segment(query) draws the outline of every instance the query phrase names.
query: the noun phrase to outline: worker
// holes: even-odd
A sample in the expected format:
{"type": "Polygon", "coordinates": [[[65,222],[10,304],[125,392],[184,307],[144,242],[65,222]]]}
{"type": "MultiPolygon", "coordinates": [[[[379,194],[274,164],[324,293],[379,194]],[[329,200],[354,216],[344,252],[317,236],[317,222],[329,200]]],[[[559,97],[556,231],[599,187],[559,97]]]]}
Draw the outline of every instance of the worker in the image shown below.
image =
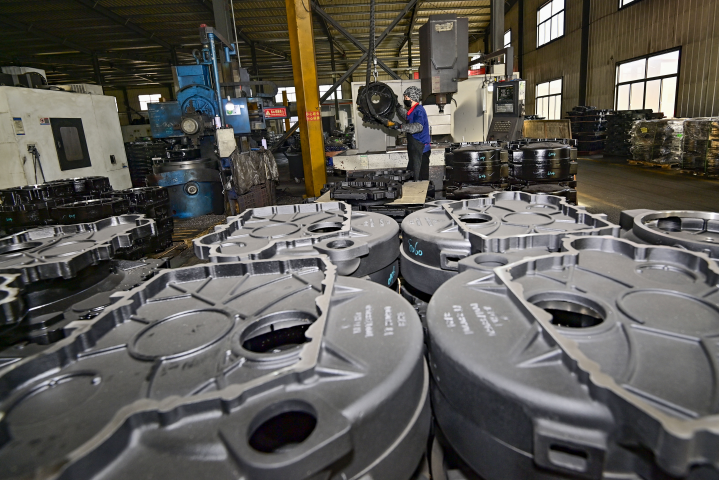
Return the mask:
{"type": "Polygon", "coordinates": [[[415,180],[429,180],[429,159],[431,150],[430,145],[431,140],[428,119],[425,109],[419,102],[421,98],[421,90],[415,86],[410,86],[404,92],[403,106],[398,106],[398,116],[406,118],[406,123],[396,123],[383,119],[383,124],[388,127],[397,129],[407,134],[407,140],[408,162],[407,169],[413,171],[415,180]]]}

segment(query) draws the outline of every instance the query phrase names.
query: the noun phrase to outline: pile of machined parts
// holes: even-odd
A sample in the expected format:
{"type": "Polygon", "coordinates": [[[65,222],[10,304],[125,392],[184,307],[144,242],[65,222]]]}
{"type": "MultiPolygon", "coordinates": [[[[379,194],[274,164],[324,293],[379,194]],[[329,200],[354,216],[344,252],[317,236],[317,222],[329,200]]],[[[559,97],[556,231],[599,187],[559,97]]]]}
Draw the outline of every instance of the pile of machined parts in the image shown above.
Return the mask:
{"type": "Polygon", "coordinates": [[[13,234],[33,228],[91,223],[112,217],[128,214],[140,214],[155,221],[158,229],[150,237],[138,242],[133,248],[123,251],[119,258],[133,260],[138,259],[149,253],[163,251],[171,245],[174,226],[168,192],[164,187],[142,187],[119,190],[113,190],[107,177],[96,176],[74,178],[0,190],[0,234],[13,234]]]}
{"type": "MultiPolygon", "coordinates": [[[[172,269],[146,263],[136,284],[104,294],[103,301],[67,299],[59,330],[53,339],[6,349],[0,362],[0,476],[7,478],[198,478],[276,480],[313,480],[702,479],[719,477],[716,336],[719,326],[719,213],[635,210],[622,212],[619,224],[570,204],[565,197],[504,189],[472,199],[430,201],[401,221],[340,201],[254,208],[229,218],[213,232],[194,239],[194,253],[206,263],[172,269]]],[[[157,230],[156,221],[135,213],[92,224],[35,229],[0,240],[1,311],[10,335],[17,324],[19,336],[45,319],[24,287],[65,278],[83,279],[82,272],[107,267],[116,253],[157,230]]]]}
{"type": "Polygon", "coordinates": [[[539,194],[559,195],[565,197],[571,204],[576,204],[577,200],[576,186],[577,158],[576,140],[562,139],[526,139],[507,143],[490,142],[470,144],[454,144],[446,149],[445,157],[446,169],[444,188],[446,198],[454,200],[477,198],[484,197],[494,192],[508,190],[539,194]]]}

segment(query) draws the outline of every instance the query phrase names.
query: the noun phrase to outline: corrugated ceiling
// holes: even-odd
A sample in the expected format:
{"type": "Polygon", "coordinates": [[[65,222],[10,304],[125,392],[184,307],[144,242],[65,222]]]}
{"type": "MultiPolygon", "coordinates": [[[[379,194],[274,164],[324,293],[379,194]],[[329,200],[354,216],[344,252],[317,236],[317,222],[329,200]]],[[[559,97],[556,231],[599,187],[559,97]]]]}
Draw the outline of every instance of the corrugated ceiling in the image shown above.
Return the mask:
{"type": "MultiPolygon", "coordinates": [[[[0,5],[0,64],[32,66],[46,69],[51,83],[96,83],[92,55],[96,55],[106,83],[116,86],[130,86],[172,82],[170,45],[175,50],[179,63],[193,63],[192,50],[201,48],[198,32],[199,24],[214,25],[213,5],[211,0],[102,0],[89,2],[81,0],[4,0],[0,5]],[[101,11],[91,8],[96,2],[101,11]]],[[[282,0],[234,2],[237,27],[250,41],[255,43],[259,77],[272,80],[290,80],[292,75],[285,6],[282,0]]],[[[488,27],[490,0],[427,0],[419,2],[412,34],[414,67],[419,64],[418,29],[432,13],[454,13],[468,18],[470,38],[483,36],[488,27]]],[[[319,0],[319,4],[348,31],[364,44],[369,36],[369,0],[319,0]]],[[[411,11],[397,25],[377,51],[386,64],[398,72],[404,73],[408,66],[406,36],[412,15],[411,11]]],[[[336,47],[337,71],[342,72],[361,55],[361,51],[330,26],[336,47]]],[[[376,5],[376,36],[380,34],[406,6],[404,1],[377,0],[376,5]]],[[[315,17],[314,30],[318,54],[318,71],[321,78],[331,75],[328,39],[319,19],[315,17]]],[[[249,69],[252,65],[250,45],[240,39],[241,64],[249,69]]]]}

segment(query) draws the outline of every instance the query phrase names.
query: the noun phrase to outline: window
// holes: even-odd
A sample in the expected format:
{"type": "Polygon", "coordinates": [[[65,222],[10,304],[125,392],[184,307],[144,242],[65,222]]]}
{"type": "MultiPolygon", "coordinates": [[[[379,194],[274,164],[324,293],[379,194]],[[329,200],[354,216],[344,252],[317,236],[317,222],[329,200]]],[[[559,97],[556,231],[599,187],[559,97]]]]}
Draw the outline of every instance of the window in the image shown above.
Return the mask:
{"type": "Polygon", "coordinates": [[[537,14],[537,47],[544,45],[564,35],[564,6],[565,0],[551,0],[538,9],[537,14]]]}
{"type": "MultiPolygon", "coordinates": [[[[319,88],[319,92],[320,98],[333,86],[331,85],[320,85],[319,88]]],[[[342,98],[341,85],[336,89],[337,98],[340,99],[342,98]]],[[[334,99],[334,94],[329,97],[330,98],[334,99]]]]}
{"type": "Polygon", "coordinates": [[[504,48],[507,48],[511,46],[512,39],[511,30],[511,28],[504,33],[504,48]]]}
{"type": "Polygon", "coordinates": [[[536,94],[535,111],[536,115],[541,116],[549,120],[556,120],[561,119],[562,115],[561,101],[562,95],[562,79],[558,79],[547,82],[537,84],[536,89],[536,94]]]}
{"type": "Polygon", "coordinates": [[[282,87],[278,88],[278,92],[276,95],[275,100],[276,104],[281,105],[283,104],[283,100],[282,91],[286,91],[287,93],[288,102],[296,102],[296,91],[295,87],[282,87]]]}
{"type": "Polygon", "coordinates": [[[617,64],[615,95],[615,110],[651,109],[655,112],[663,112],[666,117],[674,117],[679,68],[680,50],[673,50],[617,64]]]}
{"type": "Polygon", "coordinates": [[[148,103],[158,103],[161,97],[161,94],[148,94],[146,95],[138,95],[138,99],[140,104],[140,111],[148,111],[148,103]]]}
{"type": "Polygon", "coordinates": [[[619,7],[620,9],[638,0],[619,0],[619,7]]]}

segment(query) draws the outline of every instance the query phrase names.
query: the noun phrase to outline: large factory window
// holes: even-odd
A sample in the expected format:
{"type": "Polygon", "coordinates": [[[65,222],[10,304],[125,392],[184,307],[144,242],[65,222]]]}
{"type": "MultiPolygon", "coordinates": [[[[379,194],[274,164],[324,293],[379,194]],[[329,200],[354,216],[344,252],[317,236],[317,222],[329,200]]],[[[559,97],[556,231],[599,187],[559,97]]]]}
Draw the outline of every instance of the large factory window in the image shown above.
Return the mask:
{"type": "Polygon", "coordinates": [[[565,0],[551,0],[541,6],[537,11],[537,48],[565,35],[564,34],[564,16],[565,0]]]}
{"type": "Polygon", "coordinates": [[[616,69],[615,104],[615,110],[651,109],[656,112],[663,112],[666,117],[674,117],[680,56],[680,50],[678,49],[618,63],[616,69]]]}
{"type": "Polygon", "coordinates": [[[535,114],[549,120],[556,120],[561,119],[562,78],[538,84],[537,83],[536,90],[535,114]]]}
{"type": "Polygon", "coordinates": [[[282,92],[285,91],[287,92],[288,102],[296,102],[296,94],[295,87],[282,87],[278,89],[278,93],[276,94],[275,101],[278,105],[283,105],[283,97],[282,92]]]}
{"type": "Polygon", "coordinates": [[[138,99],[140,104],[140,111],[148,111],[148,103],[158,103],[161,97],[161,94],[145,94],[143,95],[138,95],[138,99]]]}
{"type": "Polygon", "coordinates": [[[511,29],[508,29],[504,34],[504,48],[508,48],[511,44],[512,40],[512,33],[511,29]]]}
{"type": "MultiPolygon", "coordinates": [[[[320,85],[319,88],[319,94],[321,98],[332,86],[333,85],[331,85],[320,85]]],[[[342,95],[341,86],[339,86],[336,90],[338,100],[342,98],[342,95]]],[[[334,98],[334,95],[332,95],[328,98],[334,98]]]]}
{"type": "Polygon", "coordinates": [[[619,7],[620,9],[633,3],[639,0],[619,0],[619,7]]]}

